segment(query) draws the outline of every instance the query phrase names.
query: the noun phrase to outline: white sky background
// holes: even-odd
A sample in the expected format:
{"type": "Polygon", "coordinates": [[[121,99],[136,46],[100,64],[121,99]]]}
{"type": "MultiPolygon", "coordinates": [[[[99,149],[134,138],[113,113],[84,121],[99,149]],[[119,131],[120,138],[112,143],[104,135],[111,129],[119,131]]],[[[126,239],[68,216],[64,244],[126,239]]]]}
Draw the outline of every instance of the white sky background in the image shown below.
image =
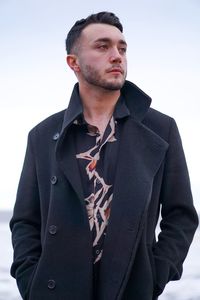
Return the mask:
{"type": "Polygon", "coordinates": [[[75,21],[92,13],[104,10],[112,11],[118,15],[124,27],[124,32],[128,45],[128,79],[132,81],[153,98],[152,107],[175,118],[181,134],[190,173],[195,205],[200,212],[200,194],[199,179],[200,157],[200,136],[199,132],[200,126],[200,31],[200,0],[194,0],[122,0],[83,1],[77,0],[70,1],[66,0],[0,0],[0,123],[1,133],[0,162],[0,209],[12,209],[14,204],[16,191],[24,157],[28,131],[37,123],[51,114],[63,109],[67,106],[71,91],[76,79],[71,70],[66,66],[64,41],[67,33],[75,21]]]}

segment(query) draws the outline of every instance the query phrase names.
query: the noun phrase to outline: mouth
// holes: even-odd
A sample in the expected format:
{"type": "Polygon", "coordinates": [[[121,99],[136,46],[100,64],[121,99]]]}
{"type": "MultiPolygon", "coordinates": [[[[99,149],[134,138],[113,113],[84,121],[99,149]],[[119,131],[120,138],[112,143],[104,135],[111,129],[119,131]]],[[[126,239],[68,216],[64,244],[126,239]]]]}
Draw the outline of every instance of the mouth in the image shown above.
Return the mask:
{"type": "Polygon", "coordinates": [[[120,67],[112,67],[113,68],[109,68],[107,71],[107,73],[118,74],[124,74],[124,72],[122,68],[120,67]]]}

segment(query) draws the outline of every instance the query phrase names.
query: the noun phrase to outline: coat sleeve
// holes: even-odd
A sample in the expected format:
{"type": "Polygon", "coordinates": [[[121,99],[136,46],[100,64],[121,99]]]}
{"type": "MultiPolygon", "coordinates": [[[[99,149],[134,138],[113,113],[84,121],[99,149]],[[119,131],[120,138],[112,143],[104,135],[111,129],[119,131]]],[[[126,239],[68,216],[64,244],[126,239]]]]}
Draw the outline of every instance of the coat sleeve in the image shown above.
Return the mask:
{"type": "Polygon", "coordinates": [[[166,158],[164,172],[161,194],[161,215],[160,232],[157,243],[155,245],[154,252],[157,281],[156,291],[157,295],[161,294],[167,282],[171,280],[176,280],[180,279],[182,272],[182,266],[190,245],[192,241],[195,230],[198,225],[198,218],[193,203],[188,172],[180,136],[175,122],[172,118],[170,129],[168,142],[169,146],[166,158]]]}
{"type": "Polygon", "coordinates": [[[10,226],[12,233],[12,240],[14,251],[14,260],[11,269],[11,275],[16,278],[17,284],[20,292],[23,299],[27,299],[28,292],[32,279],[35,270],[41,253],[40,229],[41,221],[40,214],[39,195],[35,162],[34,153],[31,138],[31,134],[29,134],[28,143],[23,167],[18,188],[16,201],[12,218],[10,222],[10,226]]]}

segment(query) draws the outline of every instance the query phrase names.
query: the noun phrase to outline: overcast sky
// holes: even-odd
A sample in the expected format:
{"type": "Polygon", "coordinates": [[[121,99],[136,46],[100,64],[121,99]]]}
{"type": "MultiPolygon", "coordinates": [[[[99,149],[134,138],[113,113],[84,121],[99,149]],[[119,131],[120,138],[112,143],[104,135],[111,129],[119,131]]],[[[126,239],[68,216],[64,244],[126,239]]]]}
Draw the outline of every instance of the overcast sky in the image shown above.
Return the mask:
{"type": "Polygon", "coordinates": [[[12,209],[23,161],[28,131],[37,123],[51,114],[63,109],[67,106],[71,91],[76,79],[71,70],[66,66],[64,41],[67,33],[75,21],[92,13],[104,10],[111,11],[118,15],[124,27],[124,32],[128,45],[128,79],[132,81],[153,98],[152,107],[175,118],[181,134],[190,173],[195,204],[200,212],[200,189],[199,184],[200,152],[200,120],[199,116],[200,106],[200,0],[194,0],[137,0],[125,0],[121,1],[113,0],[91,1],[69,0],[0,0],[0,117],[1,135],[0,164],[1,168],[0,177],[0,209],[12,209]]]}

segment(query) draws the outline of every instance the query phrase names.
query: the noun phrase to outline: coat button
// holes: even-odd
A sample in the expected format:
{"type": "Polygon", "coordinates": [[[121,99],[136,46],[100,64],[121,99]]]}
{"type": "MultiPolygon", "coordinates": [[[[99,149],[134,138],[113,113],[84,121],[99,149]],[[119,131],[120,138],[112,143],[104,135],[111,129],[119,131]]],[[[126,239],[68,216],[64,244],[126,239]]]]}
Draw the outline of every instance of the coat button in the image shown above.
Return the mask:
{"type": "Polygon", "coordinates": [[[58,180],[56,176],[52,176],[51,178],[51,182],[53,185],[57,183],[57,179],[58,180]]]}
{"type": "Polygon", "coordinates": [[[53,139],[54,141],[58,140],[58,139],[60,135],[59,133],[55,133],[53,136],[53,139]]]}
{"type": "Polygon", "coordinates": [[[55,235],[57,232],[57,226],[55,225],[50,225],[49,228],[49,233],[53,235],[55,235]]]}
{"type": "Polygon", "coordinates": [[[49,280],[48,281],[48,288],[50,289],[54,289],[56,287],[56,283],[55,280],[51,280],[53,279],[49,280]]]}

